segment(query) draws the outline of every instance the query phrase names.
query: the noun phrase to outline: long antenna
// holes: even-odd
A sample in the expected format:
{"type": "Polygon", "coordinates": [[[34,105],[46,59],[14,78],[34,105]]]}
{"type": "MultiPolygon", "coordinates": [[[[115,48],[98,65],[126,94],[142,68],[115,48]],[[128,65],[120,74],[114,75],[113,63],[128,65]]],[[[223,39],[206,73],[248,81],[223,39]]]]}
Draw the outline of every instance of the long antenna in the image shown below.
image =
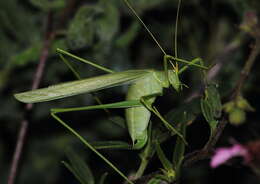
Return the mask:
{"type": "Polygon", "coordinates": [[[178,28],[179,14],[180,10],[181,0],[179,0],[178,3],[177,12],[175,24],[174,39],[174,54],[177,59],[178,57],[178,48],[177,44],[178,46],[177,42],[178,28]]]}
{"type": "Polygon", "coordinates": [[[154,41],[162,52],[163,52],[164,55],[168,55],[166,53],[155,37],[151,31],[150,31],[146,25],[138,15],[137,13],[128,1],[129,0],[124,0],[124,1],[129,8],[134,14],[138,19],[140,22],[144,27],[154,41]]]}

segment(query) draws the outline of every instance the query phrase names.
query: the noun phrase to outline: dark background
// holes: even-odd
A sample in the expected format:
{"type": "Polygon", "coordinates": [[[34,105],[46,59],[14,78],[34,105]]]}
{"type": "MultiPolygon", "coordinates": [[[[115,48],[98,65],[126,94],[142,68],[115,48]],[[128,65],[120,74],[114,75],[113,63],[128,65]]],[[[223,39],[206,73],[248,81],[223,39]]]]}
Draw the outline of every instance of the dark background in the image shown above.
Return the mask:
{"type": "MultiPolygon", "coordinates": [[[[24,114],[24,105],[14,99],[13,94],[18,92],[30,90],[36,68],[44,49],[49,50],[40,87],[76,79],[58,56],[55,49],[61,48],[70,52],[116,71],[121,71],[129,69],[143,69],[152,68],[162,70],[163,54],[124,3],[119,0],[100,1],[58,0],[24,0],[0,1],[0,101],[1,105],[0,114],[0,183],[7,183],[7,179],[21,122],[25,114],[30,121],[16,181],[20,183],[52,184],[57,183],[78,183],[61,162],[66,159],[64,152],[68,147],[72,148],[85,159],[97,179],[104,172],[109,172],[108,181],[121,181],[121,178],[93,153],[86,149],[79,141],[52,118],[49,113],[49,108],[84,106],[95,104],[92,96],[88,94],[44,103],[36,104],[31,112],[24,114]],[[48,40],[50,45],[46,47],[48,40]]],[[[181,4],[180,17],[178,24],[178,57],[190,60],[197,57],[201,57],[207,66],[217,63],[221,63],[221,68],[212,80],[219,84],[219,90],[224,102],[230,95],[239,78],[240,72],[250,53],[255,40],[251,35],[240,29],[245,13],[251,11],[258,13],[260,9],[259,0],[184,0],[181,4]]],[[[131,3],[163,47],[169,54],[174,55],[174,29],[178,2],[174,0],[139,0],[131,3]]],[[[240,161],[214,169],[209,168],[209,160],[203,160],[183,170],[182,184],[226,183],[249,184],[257,183],[257,179],[253,172],[240,161]]],[[[257,111],[248,113],[245,123],[239,126],[227,125],[217,146],[228,146],[231,139],[243,144],[249,141],[258,139],[260,130],[258,113],[259,105],[259,63],[257,59],[242,90],[242,94],[257,111]]],[[[89,141],[106,140],[121,140],[131,142],[127,131],[109,122],[106,113],[101,110],[85,112],[67,113],[61,116],[89,141]]],[[[192,94],[201,88],[200,69],[191,67],[181,76],[182,82],[189,86],[178,94],[172,89],[166,90],[164,97],[159,97],[155,104],[158,108],[164,114],[173,109],[177,109],[192,94]]],[[[202,148],[209,136],[208,124],[200,115],[187,131],[187,138],[189,142],[188,152],[202,148]]],[[[138,167],[138,151],[126,151],[110,150],[102,152],[123,171],[128,174],[138,167]]],[[[98,92],[98,96],[105,104],[123,100],[128,87],[124,86],[109,89],[98,92]]],[[[83,78],[103,74],[104,72],[82,63],[73,62],[83,78]]],[[[155,157],[148,167],[147,173],[162,167],[155,157]]],[[[124,115],[123,110],[112,110],[113,115],[124,115]]],[[[174,143],[170,140],[162,146],[165,150],[174,143]]]]}

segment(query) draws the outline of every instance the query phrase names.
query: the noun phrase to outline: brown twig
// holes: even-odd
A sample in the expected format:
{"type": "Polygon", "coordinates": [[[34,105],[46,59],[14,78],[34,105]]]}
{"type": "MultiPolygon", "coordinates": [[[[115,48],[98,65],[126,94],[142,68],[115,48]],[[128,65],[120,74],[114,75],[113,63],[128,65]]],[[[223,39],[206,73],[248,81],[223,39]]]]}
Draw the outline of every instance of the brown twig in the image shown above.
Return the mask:
{"type": "Polygon", "coordinates": [[[241,93],[244,84],[249,75],[256,58],[259,54],[260,50],[260,25],[258,20],[257,13],[254,11],[248,11],[244,13],[242,24],[241,22],[240,27],[240,29],[249,34],[255,41],[249,56],[245,63],[243,68],[240,74],[240,77],[235,86],[233,90],[233,92],[231,96],[231,100],[235,99],[242,94],[241,93]]]}
{"type": "MultiPolygon", "coordinates": [[[[14,184],[17,173],[17,171],[22,152],[24,146],[25,140],[28,130],[28,120],[27,116],[31,113],[28,113],[32,110],[33,106],[32,104],[26,104],[26,105],[24,109],[24,117],[20,124],[21,124],[18,135],[15,149],[10,169],[7,183],[10,184],[14,184]]],[[[43,74],[45,66],[46,61],[49,55],[50,45],[51,47],[51,42],[55,39],[56,35],[56,31],[54,31],[53,24],[53,13],[49,12],[47,17],[45,34],[44,37],[43,47],[41,53],[38,66],[37,67],[31,89],[37,89],[41,81],[43,74]]],[[[66,6],[61,13],[58,23],[55,28],[57,30],[61,28],[65,23],[66,20],[68,16],[74,12],[72,11],[75,7],[77,3],[77,0],[69,0],[66,6]]]]}
{"type": "Polygon", "coordinates": [[[224,116],[223,118],[220,122],[218,126],[215,130],[210,138],[203,148],[200,150],[195,151],[186,155],[184,159],[183,166],[184,167],[188,167],[188,166],[193,164],[197,162],[198,161],[203,160],[208,158],[212,155],[213,151],[214,148],[222,133],[227,123],[227,122],[224,116]]]}
{"type": "MultiPolygon", "coordinates": [[[[17,171],[20,159],[21,159],[21,155],[24,145],[26,137],[28,130],[28,120],[26,116],[28,115],[31,110],[33,106],[32,104],[26,104],[24,112],[24,117],[20,124],[21,124],[14,153],[8,178],[8,184],[14,184],[16,176],[17,176],[17,171]]],[[[38,66],[37,67],[35,74],[34,80],[33,80],[31,89],[37,89],[39,85],[42,78],[43,73],[45,66],[45,64],[49,54],[50,43],[54,37],[52,33],[52,13],[50,12],[47,17],[47,23],[45,37],[38,66]]]]}
{"type": "Polygon", "coordinates": [[[256,38],[255,41],[255,43],[249,56],[245,63],[245,64],[240,74],[240,77],[236,84],[231,98],[233,99],[239,96],[241,92],[243,85],[244,85],[247,78],[257,57],[260,51],[260,38],[256,38]]]}
{"type": "MultiPolygon", "coordinates": [[[[40,57],[39,63],[37,67],[31,89],[37,89],[41,81],[43,74],[45,66],[46,61],[49,55],[50,46],[52,41],[54,40],[56,36],[56,32],[53,27],[53,17],[52,12],[49,12],[47,17],[46,28],[44,38],[43,46],[40,57]]],[[[21,125],[17,139],[17,141],[12,161],[7,183],[10,184],[14,184],[15,179],[17,174],[17,171],[22,152],[25,141],[26,135],[28,131],[28,121],[27,116],[31,110],[32,110],[33,106],[32,104],[26,104],[24,112],[24,117],[22,121],[21,120],[21,125]]],[[[68,16],[74,12],[72,11],[75,7],[77,3],[77,0],[69,0],[66,6],[61,13],[58,23],[55,28],[57,30],[61,28],[65,23],[66,20],[68,16]]]]}
{"type": "MultiPolygon", "coordinates": [[[[52,41],[56,38],[56,33],[53,27],[53,16],[52,12],[49,12],[47,17],[45,34],[44,37],[43,47],[41,53],[39,63],[37,67],[31,89],[37,89],[41,81],[43,74],[45,66],[46,61],[49,55],[50,46],[52,41]]],[[[14,184],[15,179],[17,174],[17,171],[23,148],[28,130],[28,120],[27,116],[31,110],[32,110],[33,106],[32,104],[26,104],[24,111],[24,117],[22,121],[21,122],[21,126],[18,134],[17,141],[13,157],[7,183],[10,184],[14,184]]],[[[61,28],[65,23],[66,20],[68,16],[74,12],[72,11],[75,7],[77,3],[77,0],[69,0],[66,6],[61,13],[58,23],[55,28],[57,30],[61,28]]]]}
{"type": "Polygon", "coordinates": [[[16,147],[15,150],[12,161],[10,171],[9,170],[8,182],[6,183],[10,184],[13,184],[15,180],[18,166],[20,159],[20,158],[24,144],[25,139],[28,128],[28,121],[24,119],[24,120],[21,121],[21,125],[18,136],[17,141],[16,147]]]}

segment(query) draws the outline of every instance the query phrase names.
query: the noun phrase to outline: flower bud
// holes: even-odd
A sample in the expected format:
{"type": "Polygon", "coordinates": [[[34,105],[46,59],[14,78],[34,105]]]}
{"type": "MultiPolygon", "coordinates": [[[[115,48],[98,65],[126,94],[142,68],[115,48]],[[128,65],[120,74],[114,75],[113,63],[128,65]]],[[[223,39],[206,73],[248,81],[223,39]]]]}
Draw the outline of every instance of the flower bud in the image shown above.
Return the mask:
{"type": "Polygon", "coordinates": [[[248,101],[241,96],[239,96],[236,102],[238,108],[242,109],[246,111],[255,111],[255,110],[248,102],[248,101]]]}
{"type": "Polygon", "coordinates": [[[228,102],[223,105],[223,109],[226,113],[230,113],[234,108],[235,107],[235,103],[233,101],[229,101],[231,102],[228,102]]]}
{"type": "Polygon", "coordinates": [[[246,114],[245,111],[239,108],[233,108],[231,112],[229,114],[229,122],[234,125],[240,125],[245,122],[246,118],[246,114]]]}

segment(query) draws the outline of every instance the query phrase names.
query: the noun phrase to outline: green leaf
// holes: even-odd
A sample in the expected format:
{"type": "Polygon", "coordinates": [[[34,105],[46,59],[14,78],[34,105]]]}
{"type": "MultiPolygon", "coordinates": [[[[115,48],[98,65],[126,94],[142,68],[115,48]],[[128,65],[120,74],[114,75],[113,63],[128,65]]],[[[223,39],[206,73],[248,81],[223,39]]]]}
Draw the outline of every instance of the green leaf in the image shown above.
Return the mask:
{"type": "Polygon", "coordinates": [[[69,26],[67,34],[67,38],[68,46],[73,49],[77,49],[89,46],[91,46],[93,43],[95,31],[95,23],[94,19],[96,15],[97,16],[100,11],[94,6],[85,5],[81,7],[80,7],[75,16],[70,23],[69,26]]]}
{"type": "Polygon", "coordinates": [[[118,47],[126,47],[130,45],[135,38],[141,26],[139,22],[138,21],[134,21],[136,22],[133,22],[129,28],[128,28],[126,32],[121,35],[116,41],[117,48],[118,47]]]}
{"type": "Polygon", "coordinates": [[[107,42],[111,40],[117,32],[119,28],[119,13],[118,9],[114,4],[109,1],[105,0],[101,0],[99,3],[102,10],[102,14],[98,17],[96,21],[95,20],[97,27],[97,34],[101,41],[103,42],[107,42]]]}
{"type": "Polygon", "coordinates": [[[154,177],[149,180],[147,184],[163,184],[168,180],[164,179],[166,177],[162,175],[158,175],[154,177]]]}
{"type": "MultiPolygon", "coordinates": [[[[176,173],[176,177],[179,177],[181,163],[182,163],[184,156],[185,149],[185,145],[182,140],[178,137],[177,138],[176,144],[174,148],[173,158],[173,162],[176,173]]],[[[181,134],[184,136],[185,139],[186,133],[186,129],[187,123],[182,123],[180,129],[181,134]]],[[[184,111],[184,117],[186,113],[184,111]]]]}
{"type": "Polygon", "coordinates": [[[214,114],[213,109],[211,105],[207,100],[201,99],[201,109],[204,117],[209,124],[211,121],[214,121],[214,114]]]}
{"type": "Polygon", "coordinates": [[[70,164],[64,161],[62,161],[62,165],[63,163],[64,165],[75,177],[81,184],[88,184],[83,181],[82,180],[78,174],[70,164]]]}
{"type": "MultiPolygon", "coordinates": [[[[29,47],[25,49],[21,52],[16,55],[14,55],[11,59],[12,64],[16,66],[24,66],[30,63],[30,62],[34,62],[39,60],[42,48],[42,44],[41,42],[38,42],[34,43],[29,47]]],[[[67,49],[64,39],[58,39],[60,40],[56,40],[51,43],[51,54],[56,54],[56,49],[59,48],[67,49]]]]}
{"type": "Polygon", "coordinates": [[[205,92],[205,97],[201,99],[201,107],[202,113],[204,117],[209,124],[211,128],[211,134],[212,134],[216,127],[218,122],[216,119],[220,117],[221,117],[222,104],[221,103],[220,95],[217,89],[217,85],[213,84],[210,84],[206,87],[205,92]]]}
{"type": "Polygon", "coordinates": [[[125,128],[123,129],[127,128],[126,125],[125,119],[120,116],[111,116],[110,118],[109,116],[109,121],[110,121],[115,124],[122,128],[125,128]]]}
{"type": "Polygon", "coordinates": [[[170,171],[174,168],[173,167],[172,163],[168,160],[160,146],[160,145],[157,141],[156,146],[156,150],[158,157],[160,160],[163,166],[166,171],[170,171]]]}
{"type": "Polygon", "coordinates": [[[108,174],[109,173],[104,173],[101,177],[98,183],[99,184],[105,184],[105,180],[108,174]]]}
{"type": "Polygon", "coordinates": [[[173,109],[167,113],[165,117],[168,122],[175,127],[183,123],[188,123],[193,121],[200,112],[201,114],[200,107],[200,102],[199,98],[194,98],[192,101],[186,104],[183,104],[179,107],[177,109],[173,109]]]}
{"type": "Polygon", "coordinates": [[[37,42],[30,47],[24,50],[18,54],[12,57],[11,60],[14,65],[22,66],[26,65],[30,62],[34,61],[39,60],[41,50],[42,46],[43,45],[39,42],[37,42]]]}
{"type": "Polygon", "coordinates": [[[89,167],[86,165],[84,160],[75,153],[72,149],[68,149],[66,153],[67,156],[70,162],[70,164],[63,162],[64,164],[74,175],[81,183],[82,184],[94,184],[94,178],[92,173],[89,167]]]}
{"type": "Polygon", "coordinates": [[[93,147],[97,149],[127,149],[131,150],[132,149],[132,145],[129,144],[125,142],[121,141],[99,141],[97,142],[92,142],[93,147]]]}
{"type": "Polygon", "coordinates": [[[36,7],[44,11],[56,10],[61,9],[65,7],[65,0],[30,0],[30,3],[36,7]]]}
{"type": "Polygon", "coordinates": [[[211,84],[207,87],[208,99],[209,103],[211,104],[213,109],[214,117],[218,118],[221,117],[221,113],[222,107],[220,95],[217,89],[217,85],[215,84],[211,84]]]}
{"type": "Polygon", "coordinates": [[[64,39],[58,39],[54,40],[51,44],[51,46],[50,51],[52,55],[57,55],[57,48],[64,50],[68,50],[67,43],[66,45],[66,40],[64,39]]]}
{"type": "Polygon", "coordinates": [[[143,10],[147,10],[152,8],[157,7],[161,4],[164,3],[162,2],[167,0],[141,0],[135,1],[137,0],[132,0],[130,1],[129,1],[134,7],[137,11],[143,10]]]}

